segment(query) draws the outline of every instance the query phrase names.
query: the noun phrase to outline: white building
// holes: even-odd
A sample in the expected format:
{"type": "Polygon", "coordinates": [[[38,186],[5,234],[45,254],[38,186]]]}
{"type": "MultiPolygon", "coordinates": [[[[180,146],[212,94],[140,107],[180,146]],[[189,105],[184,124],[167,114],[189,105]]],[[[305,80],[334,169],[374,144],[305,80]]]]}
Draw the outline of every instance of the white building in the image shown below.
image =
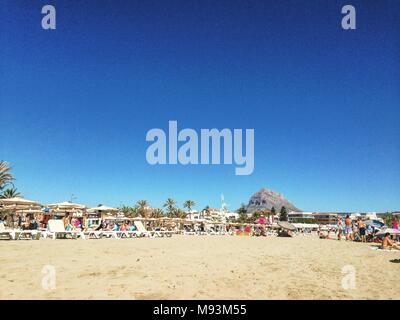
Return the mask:
{"type": "Polygon", "coordinates": [[[314,220],[314,217],[312,212],[302,212],[290,211],[288,214],[288,221],[291,222],[296,221],[296,219],[307,219],[314,220]]]}

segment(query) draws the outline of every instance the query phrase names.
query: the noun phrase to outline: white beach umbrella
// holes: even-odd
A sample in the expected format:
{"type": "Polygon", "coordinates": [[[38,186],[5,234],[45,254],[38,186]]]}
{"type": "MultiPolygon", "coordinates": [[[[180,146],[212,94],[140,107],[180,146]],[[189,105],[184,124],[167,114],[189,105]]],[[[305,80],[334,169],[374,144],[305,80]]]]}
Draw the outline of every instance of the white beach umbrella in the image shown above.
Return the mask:
{"type": "Polygon", "coordinates": [[[141,220],[147,220],[144,218],[139,216],[137,217],[133,217],[130,219],[134,220],[138,220],[136,221],[141,220]]]}
{"type": "Polygon", "coordinates": [[[86,211],[91,212],[118,212],[119,210],[119,209],[111,207],[105,206],[106,205],[102,205],[100,206],[91,208],[86,211]]]}
{"type": "Polygon", "coordinates": [[[0,204],[4,205],[5,206],[16,206],[20,205],[25,206],[39,206],[41,205],[37,202],[32,200],[30,200],[20,197],[12,197],[14,198],[10,198],[0,199],[0,204]]]}
{"type": "Polygon", "coordinates": [[[41,208],[41,206],[38,202],[31,200],[25,199],[21,197],[13,197],[15,198],[10,198],[0,199],[0,210],[6,211],[27,210],[32,209],[32,210],[41,208]]]}
{"type": "Polygon", "coordinates": [[[395,229],[391,228],[387,228],[383,229],[377,233],[376,232],[376,236],[385,235],[387,233],[391,234],[392,235],[396,235],[400,234],[400,230],[395,229]]]}
{"type": "Polygon", "coordinates": [[[86,209],[86,206],[81,204],[73,203],[69,201],[65,201],[65,202],[49,204],[47,206],[48,208],[60,210],[67,210],[65,211],[72,210],[77,210],[75,209],[81,210],[86,209]]]}
{"type": "Polygon", "coordinates": [[[107,216],[102,219],[104,220],[116,220],[117,218],[113,216],[107,216]]]}
{"type": "Polygon", "coordinates": [[[27,209],[20,209],[15,212],[19,213],[32,214],[39,213],[43,213],[43,211],[39,209],[34,209],[31,208],[27,209]]]}

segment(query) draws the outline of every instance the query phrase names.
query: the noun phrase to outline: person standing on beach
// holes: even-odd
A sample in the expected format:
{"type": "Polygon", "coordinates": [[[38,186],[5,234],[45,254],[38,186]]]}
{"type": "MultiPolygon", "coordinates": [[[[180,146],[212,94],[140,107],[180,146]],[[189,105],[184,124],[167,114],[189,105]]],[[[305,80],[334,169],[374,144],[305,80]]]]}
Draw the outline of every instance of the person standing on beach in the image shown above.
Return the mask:
{"type": "Polygon", "coordinates": [[[396,230],[400,229],[399,228],[399,222],[397,218],[397,216],[394,216],[392,223],[392,228],[396,230]]]}
{"type": "Polygon", "coordinates": [[[357,223],[359,231],[359,232],[361,239],[362,242],[366,242],[366,226],[364,222],[363,222],[361,218],[359,218],[357,223]]]}
{"type": "Polygon", "coordinates": [[[63,219],[64,226],[65,230],[69,224],[70,220],[69,217],[69,213],[65,213],[65,215],[63,219]]]}
{"type": "Polygon", "coordinates": [[[340,242],[343,232],[343,220],[341,216],[339,216],[338,219],[337,227],[338,233],[338,239],[340,242]]]}
{"type": "Polygon", "coordinates": [[[349,215],[347,215],[345,221],[345,232],[346,240],[353,240],[352,220],[349,215]]]}

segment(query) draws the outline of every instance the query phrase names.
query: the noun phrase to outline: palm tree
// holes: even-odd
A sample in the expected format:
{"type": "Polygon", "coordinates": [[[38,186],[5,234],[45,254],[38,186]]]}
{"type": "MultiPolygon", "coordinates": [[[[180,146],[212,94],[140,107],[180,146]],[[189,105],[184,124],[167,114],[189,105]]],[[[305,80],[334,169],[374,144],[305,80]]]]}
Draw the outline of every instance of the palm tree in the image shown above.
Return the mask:
{"type": "Polygon", "coordinates": [[[154,209],[151,214],[151,218],[159,218],[164,217],[164,213],[162,209],[156,208],[158,209],[154,209]]]}
{"type": "Polygon", "coordinates": [[[145,217],[148,210],[147,210],[149,206],[149,202],[146,200],[138,200],[136,204],[136,207],[139,214],[140,215],[143,217],[145,217]]]}
{"type": "Polygon", "coordinates": [[[120,209],[124,214],[127,217],[136,217],[137,215],[137,208],[136,208],[129,206],[123,205],[120,209]]]}
{"type": "Polygon", "coordinates": [[[139,200],[137,201],[137,205],[140,209],[144,209],[149,206],[149,204],[147,200],[139,200]]]}
{"type": "Polygon", "coordinates": [[[191,213],[192,209],[195,205],[195,202],[192,200],[188,200],[184,202],[183,207],[188,209],[188,212],[191,213]]]}
{"type": "Polygon", "coordinates": [[[14,180],[14,179],[11,173],[11,168],[8,162],[6,162],[2,160],[0,160],[0,190],[5,189],[3,188],[14,180]]]}
{"type": "Polygon", "coordinates": [[[14,188],[9,188],[4,191],[0,196],[0,198],[5,199],[5,198],[9,198],[20,197],[21,195],[21,193],[17,191],[17,188],[13,187],[14,188]]]}
{"type": "Polygon", "coordinates": [[[186,217],[186,212],[183,210],[179,208],[174,208],[173,213],[173,215],[172,216],[176,218],[185,219],[186,217]]]}
{"type": "Polygon", "coordinates": [[[175,208],[176,204],[176,201],[174,199],[170,198],[168,198],[163,206],[167,209],[167,212],[168,216],[172,216],[176,207],[175,208]]]}

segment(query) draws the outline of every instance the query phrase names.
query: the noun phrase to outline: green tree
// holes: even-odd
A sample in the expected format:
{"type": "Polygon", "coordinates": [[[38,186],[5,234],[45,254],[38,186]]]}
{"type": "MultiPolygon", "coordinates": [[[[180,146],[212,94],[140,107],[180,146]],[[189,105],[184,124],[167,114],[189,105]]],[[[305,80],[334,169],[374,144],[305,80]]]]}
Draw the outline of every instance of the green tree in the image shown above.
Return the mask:
{"type": "Polygon", "coordinates": [[[257,211],[253,213],[251,219],[253,222],[254,222],[261,217],[261,213],[257,211]]]}
{"type": "Polygon", "coordinates": [[[247,212],[246,206],[242,203],[240,207],[236,210],[237,213],[242,214],[244,213],[245,215],[247,212]]]}
{"type": "Polygon", "coordinates": [[[282,206],[281,210],[280,211],[280,215],[279,220],[282,221],[287,221],[288,219],[287,210],[285,206],[282,206]]]}
{"type": "Polygon", "coordinates": [[[168,217],[172,217],[174,215],[174,211],[176,208],[176,201],[174,199],[170,198],[168,198],[164,204],[163,207],[166,208],[168,217]]]}
{"type": "Polygon", "coordinates": [[[239,216],[237,220],[237,222],[242,223],[247,223],[248,221],[248,217],[246,213],[242,212],[241,213],[240,211],[239,216]]]}
{"type": "Polygon", "coordinates": [[[274,206],[271,208],[271,214],[272,216],[276,215],[276,210],[274,206]]]}
{"type": "Polygon", "coordinates": [[[4,191],[0,196],[0,198],[5,199],[5,198],[9,198],[20,197],[21,196],[20,192],[17,191],[17,188],[12,187],[14,188],[9,188],[5,190],[4,191]]]}
{"type": "Polygon", "coordinates": [[[183,210],[179,208],[174,208],[171,215],[170,216],[170,217],[184,219],[186,218],[186,212],[183,210]]]}
{"type": "Polygon", "coordinates": [[[124,214],[127,217],[133,218],[138,216],[138,209],[135,207],[134,207],[123,205],[120,209],[124,214]]]}
{"type": "Polygon", "coordinates": [[[160,218],[164,217],[164,211],[161,209],[157,208],[157,209],[152,210],[151,214],[151,218],[160,218]]]}
{"type": "Polygon", "coordinates": [[[12,182],[14,179],[11,173],[11,168],[8,162],[6,162],[2,160],[0,160],[0,192],[10,184],[12,184],[12,182]]]}
{"type": "Polygon", "coordinates": [[[191,213],[193,207],[195,206],[195,202],[192,200],[186,200],[183,205],[184,208],[187,208],[189,213],[191,213]]]}

